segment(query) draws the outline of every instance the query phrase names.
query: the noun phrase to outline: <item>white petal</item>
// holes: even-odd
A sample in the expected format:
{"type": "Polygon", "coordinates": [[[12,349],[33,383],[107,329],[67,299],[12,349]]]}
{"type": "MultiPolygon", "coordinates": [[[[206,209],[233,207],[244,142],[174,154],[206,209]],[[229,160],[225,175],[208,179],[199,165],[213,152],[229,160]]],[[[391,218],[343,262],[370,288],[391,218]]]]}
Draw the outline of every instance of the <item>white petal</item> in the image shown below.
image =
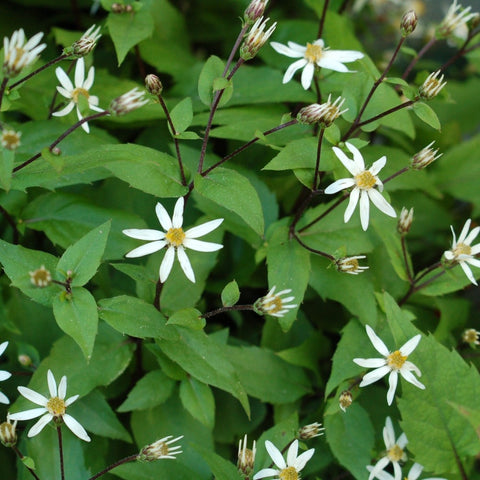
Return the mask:
{"type": "Polygon", "coordinates": [[[408,443],[408,440],[406,434],[404,433],[403,432],[397,440],[397,445],[403,450],[408,443]]]}
{"type": "Polygon", "coordinates": [[[398,373],[395,369],[390,373],[389,378],[389,389],[387,393],[387,400],[388,406],[392,404],[396,389],[398,381],[398,373]]]}
{"type": "MultiPolygon", "coordinates": [[[[375,478],[379,479],[380,480],[394,480],[394,477],[388,473],[383,470],[381,470],[376,473],[375,478]]],[[[369,465],[367,468],[369,471],[370,473],[373,469],[373,467],[369,465]]]]}
{"type": "Polygon", "coordinates": [[[465,238],[467,237],[468,231],[470,227],[471,221],[471,219],[468,219],[465,223],[458,239],[458,243],[464,243],[465,238]]]}
{"type": "Polygon", "coordinates": [[[304,52],[298,51],[291,48],[278,42],[270,42],[270,45],[279,53],[283,55],[287,56],[291,58],[300,58],[304,56],[304,52]]]}
{"type": "Polygon", "coordinates": [[[394,470],[394,476],[395,480],[402,480],[402,471],[400,466],[398,462],[392,462],[394,470]]]}
{"type": "MultiPolygon", "coordinates": [[[[93,66],[89,69],[87,77],[83,84],[83,88],[87,90],[88,91],[93,86],[95,70],[93,66]]],[[[91,96],[90,99],[88,100],[91,100],[91,96]]]]}
{"type": "Polygon", "coordinates": [[[9,342],[7,341],[6,341],[1,344],[0,345],[0,356],[2,355],[8,346],[9,342]]]}
{"type": "Polygon", "coordinates": [[[183,247],[180,245],[177,249],[177,254],[180,265],[186,276],[192,283],[195,283],[195,277],[191,264],[185,251],[183,247]]]}
{"type": "Polygon", "coordinates": [[[405,361],[405,362],[401,370],[414,371],[417,376],[421,377],[422,374],[421,373],[417,366],[413,364],[413,363],[409,361],[405,361]]]}
{"type": "Polygon", "coordinates": [[[58,116],[58,117],[67,115],[74,109],[75,105],[76,104],[72,101],[73,102],[68,103],[62,110],[55,112],[52,113],[53,116],[58,116]]]}
{"type": "Polygon", "coordinates": [[[18,389],[18,390],[21,394],[23,396],[32,402],[38,405],[45,407],[48,402],[48,399],[42,395],[26,387],[20,386],[16,388],[18,389]]]}
{"type": "Polygon", "coordinates": [[[385,425],[383,429],[383,437],[386,448],[388,449],[392,448],[395,444],[395,433],[393,428],[393,424],[391,418],[388,416],[386,419],[385,425]]]}
{"type": "Polygon", "coordinates": [[[162,240],[151,242],[136,248],[125,255],[128,258],[135,258],[151,254],[162,249],[166,245],[166,241],[162,240]]]}
{"type": "Polygon", "coordinates": [[[390,460],[386,457],[382,457],[373,468],[370,472],[370,474],[368,480],[371,480],[376,477],[378,472],[383,471],[383,470],[390,462],[390,460]]]}
{"type": "Polygon", "coordinates": [[[419,333],[409,340],[399,349],[402,355],[403,356],[407,356],[411,354],[414,351],[421,339],[421,335],[419,333]]]}
{"type": "Polygon", "coordinates": [[[172,219],[172,227],[175,228],[181,228],[183,224],[184,201],[184,200],[183,196],[182,198],[181,196],[177,201],[174,208],[174,211],[172,219]]]}
{"type": "Polygon", "coordinates": [[[67,91],[71,92],[75,89],[71,81],[68,76],[61,67],[57,67],[55,71],[57,78],[61,84],[67,91]]]}
{"type": "Polygon", "coordinates": [[[189,229],[185,232],[186,238],[191,239],[197,238],[206,235],[214,230],[222,223],[224,219],[216,219],[194,227],[189,229]]]}
{"type": "Polygon", "coordinates": [[[390,352],[384,343],[376,334],[372,328],[368,325],[366,325],[366,331],[369,338],[371,342],[374,347],[379,353],[385,357],[389,357],[390,352]]]}
{"type": "Polygon", "coordinates": [[[261,470],[254,475],[253,480],[256,480],[261,479],[267,477],[269,477],[280,474],[279,473],[279,471],[271,468],[267,468],[261,470]]]}
{"type": "Polygon", "coordinates": [[[7,396],[0,392],[0,404],[4,404],[8,405],[10,402],[7,396]]]}
{"type": "Polygon", "coordinates": [[[57,396],[57,387],[55,379],[53,374],[51,370],[49,369],[47,373],[47,381],[50,394],[52,398],[57,396]]]}
{"type": "Polygon", "coordinates": [[[298,451],[298,440],[294,440],[290,446],[287,453],[287,466],[294,466],[295,461],[297,457],[298,451]]]}
{"type": "Polygon", "coordinates": [[[275,464],[275,465],[281,469],[285,469],[287,465],[286,464],[284,459],[281,453],[273,444],[273,443],[267,440],[265,443],[265,447],[271,458],[275,464]]]}
{"type": "Polygon", "coordinates": [[[305,466],[307,462],[311,459],[315,451],[315,449],[309,449],[301,454],[296,460],[293,466],[295,467],[298,472],[302,470],[305,466]]]}
{"type": "Polygon", "coordinates": [[[303,69],[301,76],[301,82],[302,86],[305,90],[309,89],[312,83],[315,70],[314,64],[310,63],[307,63],[303,69]]]}
{"type": "Polygon", "coordinates": [[[407,478],[409,480],[417,480],[417,479],[420,475],[423,469],[423,466],[418,463],[414,463],[409,472],[407,478]]]}
{"type": "Polygon", "coordinates": [[[122,233],[132,238],[149,241],[153,241],[160,240],[165,238],[165,233],[157,230],[149,229],[124,229],[122,233]]]}
{"type": "Polygon", "coordinates": [[[370,191],[368,191],[362,190],[360,194],[360,207],[359,205],[360,213],[360,217],[362,228],[365,232],[368,228],[369,220],[369,195],[370,191]]]}
{"type": "Polygon", "coordinates": [[[450,226],[450,227],[452,234],[453,238],[452,247],[453,250],[456,246],[456,236],[454,231],[453,226],[450,226]]]}
{"type": "Polygon", "coordinates": [[[350,187],[354,185],[355,185],[355,180],[352,178],[344,178],[336,181],[328,186],[324,191],[325,194],[333,194],[350,187]]]}
{"type": "Polygon", "coordinates": [[[0,370],[0,381],[2,381],[6,380],[12,376],[13,375],[9,372],[2,370],[0,370]]]}
{"type": "Polygon", "coordinates": [[[190,249],[198,251],[207,252],[211,252],[216,251],[224,247],[222,246],[224,245],[211,242],[200,241],[200,240],[186,238],[183,243],[183,246],[190,249]]]}
{"type": "Polygon", "coordinates": [[[452,251],[448,250],[444,252],[444,255],[447,260],[452,260],[456,257],[455,256],[452,251]]]}
{"type": "Polygon", "coordinates": [[[9,414],[10,419],[15,420],[29,420],[33,418],[36,418],[48,412],[46,408],[34,408],[36,409],[32,409],[24,411],[11,414],[9,414]]]}
{"type": "Polygon", "coordinates": [[[374,205],[380,210],[384,213],[390,216],[395,218],[397,216],[395,211],[393,208],[385,199],[376,189],[373,188],[368,190],[368,195],[374,205]]]}
{"type": "Polygon", "coordinates": [[[370,372],[365,375],[364,376],[359,386],[362,387],[367,386],[377,381],[382,378],[386,375],[391,371],[390,367],[386,366],[382,366],[370,372]]]}
{"type": "Polygon", "coordinates": [[[160,266],[159,274],[160,280],[163,284],[165,282],[169,275],[173,266],[175,255],[175,247],[170,246],[167,250],[160,266]]]}
{"type": "Polygon", "coordinates": [[[78,393],[77,395],[72,396],[68,398],[65,402],[65,406],[67,407],[74,403],[79,397],[78,393]]]}
{"type": "Polygon", "coordinates": [[[478,226],[477,226],[468,234],[464,241],[464,242],[466,245],[470,245],[473,240],[477,237],[480,231],[480,227],[478,226]]]}
{"type": "Polygon", "coordinates": [[[338,62],[347,63],[363,58],[364,54],[358,51],[348,50],[325,50],[325,56],[330,56],[338,61],[338,62]]]}
{"type": "Polygon", "coordinates": [[[169,232],[167,231],[172,228],[172,222],[168,213],[161,203],[157,203],[155,209],[157,217],[162,227],[164,228],[165,232],[169,232]]]}
{"type": "Polygon", "coordinates": [[[39,419],[29,431],[27,437],[32,437],[36,435],[41,432],[42,429],[53,419],[53,415],[49,413],[47,413],[39,419]]]}
{"type": "Polygon", "coordinates": [[[39,43],[43,36],[43,32],[39,32],[36,34],[27,41],[23,48],[25,49],[23,50],[32,50],[34,46],[35,46],[39,43]]]}
{"type": "Polygon", "coordinates": [[[373,164],[369,170],[372,175],[375,176],[380,172],[385,165],[387,160],[386,156],[384,156],[382,157],[373,163],[373,164]]]}
{"type": "Polygon", "coordinates": [[[469,267],[465,262],[461,262],[460,265],[462,268],[467,277],[472,284],[477,285],[477,283],[470,268],[469,267]]]}
{"type": "Polygon", "coordinates": [[[75,73],[74,77],[75,87],[79,88],[83,88],[84,77],[85,67],[84,59],[80,57],[77,61],[75,69],[75,73]]]}
{"type": "Polygon", "coordinates": [[[425,389],[425,387],[422,383],[418,381],[411,371],[400,369],[400,373],[405,380],[412,384],[421,389],[425,389]]]}
{"type": "Polygon", "coordinates": [[[344,218],[344,222],[347,223],[350,219],[357,205],[359,196],[360,195],[360,191],[358,188],[354,188],[350,194],[349,201],[349,203],[346,210],[345,209],[344,218]]]}
{"type": "Polygon", "coordinates": [[[354,357],[353,362],[362,367],[367,368],[378,368],[386,365],[386,360],[383,358],[373,358],[367,359],[359,358],[355,358],[354,357]]]}
{"type": "Polygon", "coordinates": [[[326,51],[322,57],[316,62],[318,66],[335,71],[343,73],[350,72],[350,71],[343,63],[339,62],[336,58],[325,55],[330,52],[326,51]]]}
{"type": "Polygon", "coordinates": [[[66,376],[63,376],[58,386],[58,397],[63,400],[65,399],[67,386],[67,380],[66,376]]]}
{"type": "MultiPolygon", "coordinates": [[[[292,41],[288,41],[287,43],[288,45],[291,49],[300,53],[302,53],[303,56],[308,48],[304,45],[301,45],[297,43],[292,41]]],[[[314,44],[318,44],[316,43],[314,42],[314,44]]],[[[322,47],[324,46],[322,45],[321,45],[322,47]]]]}
{"type": "Polygon", "coordinates": [[[71,431],[78,437],[83,440],[88,442],[91,441],[91,440],[87,433],[81,424],[75,419],[71,416],[67,414],[66,414],[62,417],[64,422],[71,431]]]}
{"type": "MultiPolygon", "coordinates": [[[[349,172],[353,175],[357,174],[364,170],[364,167],[362,167],[355,162],[355,160],[352,160],[346,156],[346,155],[340,148],[336,147],[331,147],[337,157],[349,172]]],[[[354,148],[358,152],[353,145],[352,145],[347,142],[346,141],[346,145],[350,150],[353,154],[353,150],[350,148],[354,148]]],[[[354,156],[355,159],[355,153],[354,156]]],[[[363,158],[362,161],[363,163],[363,158]]]]}
{"type": "Polygon", "coordinates": [[[293,77],[297,70],[304,67],[308,62],[307,60],[303,58],[291,64],[287,69],[284,75],[282,82],[284,84],[289,82],[293,77]]]}

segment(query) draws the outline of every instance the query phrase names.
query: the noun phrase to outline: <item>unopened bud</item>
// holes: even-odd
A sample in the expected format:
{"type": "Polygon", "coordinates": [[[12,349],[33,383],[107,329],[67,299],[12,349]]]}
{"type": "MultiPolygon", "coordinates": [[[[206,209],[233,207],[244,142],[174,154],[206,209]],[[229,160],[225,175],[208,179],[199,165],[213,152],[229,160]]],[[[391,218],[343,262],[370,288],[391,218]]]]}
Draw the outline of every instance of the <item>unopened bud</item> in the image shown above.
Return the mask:
{"type": "Polygon", "coordinates": [[[52,154],[58,156],[62,154],[60,153],[62,153],[60,148],[58,147],[54,147],[51,151],[52,154]]]}
{"type": "Polygon", "coordinates": [[[255,57],[262,46],[264,45],[275,29],[277,24],[276,22],[266,31],[264,31],[269,18],[263,20],[263,17],[260,17],[251,28],[240,48],[240,56],[244,61],[249,60],[255,57]]]}
{"type": "Polygon", "coordinates": [[[171,444],[183,438],[183,435],[175,438],[171,435],[159,440],[143,448],[138,455],[137,459],[141,461],[153,461],[161,459],[175,459],[178,454],[182,453],[181,446],[168,446],[171,444]]]}
{"type": "Polygon", "coordinates": [[[480,340],[479,342],[480,336],[480,332],[474,329],[466,329],[463,333],[462,338],[465,343],[469,343],[471,345],[480,345],[480,340]]]}
{"type": "Polygon", "coordinates": [[[415,29],[417,25],[417,16],[414,10],[409,10],[403,15],[401,23],[401,32],[403,37],[406,37],[412,33],[415,29]]]}
{"type": "Polygon", "coordinates": [[[50,271],[46,269],[42,264],[40,268],[29,272],[31,283],[37,287],[43,288],[49,286],[52,280],[52,277],[50,271]]]}
{"type": "Polygon", "coordinates": [[[341,409],[345,412],[348,407],[352,404],[353,400],[353,398],[351,392],[347,390],[343,390],[339,398],[339,405],[341,409]]]}
{"type": "Polygon", "coordinates": [[[4,129],[0,137],[0,142],[2,147],[12,151],[17,149],[21,144],[20,140],[22,133],[9,129],[10,130],[4,129]]]}
{"type": "Polygon", "coordinates": [[[413,214],[414,210],[412,207],[409,211],[404,207],[403,207],[400,214],[397,226],[397,230],[400,235],[406,235],[409,231],[411,227],[413,219],[413,214]]]}
{"type": "Polygon", "coordinates": [[[302,440],[307,440],[324,434],[324,432],[325,428],[322,427],[320,423],[316,422],[315,423],[309,424],[302,427],[298,430],[298,438],[302,440]]]}
{"type": "Polygon", "coordinates": [[[98,40],[101,36],[99,33],[101,26],[92,25],[82,36],[79,40],[73,43],[69,49],[65,49],[64,53],[69,54],[77,58],[85,56],[91,52],[95,47],[98,40]]]}
{"type": "Polygon", "coordinates": [[[0,424],[0,442],[6,447],[14,447],[17,441],[16,428],[17,421],[15,420],[12,425],[10,421],[9,415],[7,413],[7,421],[0,424]]]}
{"type": "Polygon", "coordinates": [[[268,0],[252,0],[248,7],[246,9],[244,13],[244,19],[246,23],[252,24],[258,19],[262,16],[265,10],[268,0]]]}
{"type": "Polygon", "coordinates": [[[369,268],[368,266],[360,266],[358,260],[360,259],[364,259],[367,257],[364,255],[357,256],[345,257],[338,259],[335,263],[337,270],[344,273],[356,275],[360,273],[369,268]]]}
{"type": "Polygon", "coordinates": [[[247,448],[247,435],[245,434],[244,438],[239,441],[238,453],[237,464],[237,468],[241,475],[245,477],[250,477],[253,472],[254,468],[255,459],[256,451],[256,443],[257,442],[253,441],[252,449],[247,448]]]}
{"type": "Polygon", "coordinates": [[[141,107],[149,102],[149,100],[144,98],[144,92],[135,87],[135,88],[115,99],[110,103],[109,110],[112,115],[121,116],[141,107]]]}
{"type": "Polygon", "coordinates": [[[430,74],[419,89],[419,95],[424,99],[428,100],[437,96],[439,92],[443,89],[447,82],[443,82],[444,75],[443,74],[437,79],[438,75],[440,74],[440,70],[438,70],[430,74]]]}
{"type": "Polygon", "coordinates": [[[150,74],[145,77],[145,86],[147,90],[149,93],[158,96],[162,94],[163,88],[162,82],[160,81],[159,77],[153,74],[150,74]]]}
{"type": "Polygon", "coordinates": [[[437,159],[443,155],[438,153],[437,155],[438,149],[434,150],[430,147],[434,144],[434,141],[427,146],[423,148],[423,149],[413,156],[411,163],[411,168],[416,170],[420,170],[425,168],[435,161],[437,159]]]}

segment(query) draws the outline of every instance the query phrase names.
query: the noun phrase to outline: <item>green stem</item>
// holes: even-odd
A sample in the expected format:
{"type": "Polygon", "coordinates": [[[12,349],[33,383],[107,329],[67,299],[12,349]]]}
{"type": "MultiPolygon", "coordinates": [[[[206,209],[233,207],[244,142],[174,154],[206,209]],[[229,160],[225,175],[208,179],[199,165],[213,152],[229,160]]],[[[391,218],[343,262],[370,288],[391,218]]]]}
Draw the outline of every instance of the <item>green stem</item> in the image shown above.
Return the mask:
{"type": "Polygon", "coordinates": [[[98,473],[93,476],[88,479],[90,480],[95,480],[116,467],[129,462],[137,460],[138,456],[138,454],[134,454],[134,455],[129,456],[117,461],[98,473]]]}
{"type": "Polygon", "coordinates": [[[294,233],[294,237],[299,244],[306,249],[311,252],[324,257],[332,261],[333,262],[337,261],[336,260],[334,256],[322,251],[315,249],[312,248],[307,245],[302,241],[300,239],[296,233],[294,233]]]}
{"type": "Polygon", "coordinates": [[[40,480],[40,479],[35,472],[35,471],[23,463],[24,456],[16,446],[13,446],[11,447],[16,454],[25,466],[27,469],[36,480],[40,480]]]}
{"type": "Polygon", "coordinates": [[[319,172],[322,142],[325,130],[323,124],[320,128],[320,133],[319,131],[317,146],[316,161],[314,173],[314,178],[313,182],[312,191],[316,191],[319,187],[320,181],[320,172],[319,172]]]}
{"type": "Polygon", "coordinates": [[[9,223],[13,230],[13,244],[18,244],[19,240],[19,232],[16,223],[13,218],[6,210],[3,206],[0,205],[0,212],[4,217],[6,219],[7,223],[9,223]]]}
{"type": "Polygon", "coordinates": [[[405,266],[408,280],[411,285],[413,282],[413,274],[411,270],[410,265],[408,261],[408,256],[406,244],[406,237],[405,235],[401,235],[401,242],[403,259],[405,266]]]}
{"type": "Polygon", "coordinates": [[[247,310],[252,311],[254,310],[253,305],[234,305],[232,306],[222,307],[212,311],[205,313],[201,315],[201,318],[209,318],[222,313],[229,311],[243,311],[247,310]]]}

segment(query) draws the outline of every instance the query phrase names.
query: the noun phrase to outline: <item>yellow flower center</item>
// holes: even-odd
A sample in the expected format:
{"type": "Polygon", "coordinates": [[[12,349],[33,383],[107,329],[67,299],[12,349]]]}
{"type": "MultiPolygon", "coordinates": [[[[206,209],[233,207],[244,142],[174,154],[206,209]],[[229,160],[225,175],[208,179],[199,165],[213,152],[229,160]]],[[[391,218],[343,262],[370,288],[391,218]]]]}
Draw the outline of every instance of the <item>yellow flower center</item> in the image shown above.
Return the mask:
{"type": "Polygon", "coordinates": [[[278,313],[281,309],[282,311],[283,304],[282,299],[277,296],[272,297],[274,298],[269,299],[265,302],[263,303],[263,307],[267,310],[269,314],[278,313]]]}
{"type": "Polygon", "coordinates": [[[73,99],[74,103],[78,103],[79,101],[79,96],[81,95],[85,97],[88,101],[89,96],[90,96],[87,90],[83,88],[79,87],[78,87],[74,89],[72,93],[72,101],[73,99]]]}
{"type": "Polygon", "coordinates": [[[1,143],[3,147],[8,149],[9,150],[15,150],[20,144],[20,137],[18,133],[10,130],[11,131],[4,131],[2,135],[1,136],[1,143]]]}
{"type": "Polygon", "coordinates": [[[166,240],[168,244],[177,247],[183,244],[185,238],[185,234],[182,228],[170,228],[166,234],[166,240]]]}
{"type": "Polygon", "coordinates": [[[292,466],[291,466],[284,469],[279,472],[279,476],[280,480],[297,480],[299,479],[299,475],[296,469],[292,466]]]}
{"type": "Polygon", "coordinates": [[[358,260],[356,259],[351,259],[345,262],[344,261],[343,268],[345,270],[351,270],[355,271],[358,270],[359,266],[358,260]]]}
{"type": "Polygon", "coordinates": [[[393,462],[396,462],[401,461],[404,455],[403,449],[402,449],[397,445],[396,444],[386,452],[389,459],[393,462]]]}
{"type": "Polygon", "coordinates": [[[387,364],[390,368],[398,370],[403,366],[408,357],[409,356],[403,356],[399,350],[397,350],[389,355],[387,358],[387,364]]]}
{"type": "Polygon", "coordinates": [[[66,408],[64,400],[59,398],[60,397],[53,397],[48,400],[46,407],[50,414],[55,415],[53,416],[58,417],[64,415],[66,411],[66,408]]]}
{"type": "Polygon", "coordinates": [[[169,454],[169,450],[168,445],[164,442],[163,442],[157,446],[158,450],[157,449],[159,456],[165,456],[169,454]]]}
{"type": "Polygon", "coordinates": [[[310,63],[315,63],[319,61],[322,56],[322,48],[320,45],[316,45],[308,43],[307,44],[306,53],[305,51],[304,58],[310,63]]]}
{"type": "Polygon", "coordinates": [[[470,246],[463,243],[459,243],[456,247],[453,252],[456,257],[457,257],[462,254],[467,255],[471,255],[471,248],[470,246]]]}
{"type": "Polygon", "coordinates": [[[463,340],[467,343],[474,343],[478,342],[478,332],[474,329],[466,329],[463,335],[463,340]]]}
{"type": "Polygon", "coordinates": [[[42,265],[39,269],[35,270],[36,271],[29,272],[30,278],[32,284],[38,287],[45,287],[50,284],[52,279],[50,271],[48,270],[42,265]]]}
{"type": "Polygon", "coordinates": [[[368,190],[374,187],[376,183],[376,179],[374,175],[373,175],[367,170],[366,170],[354,176],[354,179],[356,183],[356,184],[359,188],[364,190],[368,190]]]}

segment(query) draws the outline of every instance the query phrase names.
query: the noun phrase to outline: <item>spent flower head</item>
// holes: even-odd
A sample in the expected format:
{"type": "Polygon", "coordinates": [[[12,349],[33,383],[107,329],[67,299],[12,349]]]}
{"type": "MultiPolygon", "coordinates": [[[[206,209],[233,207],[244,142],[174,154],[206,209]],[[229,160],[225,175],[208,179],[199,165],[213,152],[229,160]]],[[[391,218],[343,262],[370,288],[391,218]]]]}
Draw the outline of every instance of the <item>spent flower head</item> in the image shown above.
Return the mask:
{"type": "Polygon", "coordinates": [[[409,210],[403,206],[402,208],[397,226],[397,230],[400,235],[406,235],[410,230],[413,220],[413,215],[414,211],[413,207],[409,210]]]}
{"type": "Polygon", "coordinates": [[[29,271],[30,280],[33,285],[41,288],[46,287],[51,284],[52,278],[50,271],[46,269],[44,265],[41,265],[40,268],[33,271],[29,271]]]}
{"type": "Polygon", "coordinates": [[[268,0],[252,0],[246,9],[244,13],[244,21],[249,24],[253,24],[256,21],[263,16],[268,0]]]}
{"type": "Polygon", "coordinates": [[[344,64],[363,58],[364,54],[358,51],[348,50],[329,50],[322,39],[317,39],[313,43],[309,43],[305,46],[289,41],[287,45],[276,42],[271,42],[271,46],[279,53],[287,56],[291,58],[300,58],[287,68],[283,78],[283,83],[289,82],[293,77],[297,70],[303,69],[301,77],[301,84],[305,90],[309,89],[312,82],[316,67],[321,67],[339,72],[351,72],[344,64]]]}
{"type": "Polygon", "coordinates": [[[52,419],[57,426],[63,423],[78,437],[83,440],[88,442],[91,440],[87,433],[81,424],[70,415],[66,413],[67,408],[78,399],[79,395],[75,395],[65,400],[67,385],[67,377],[63,376],[58,384],[58,388],[52,372],[48,369],[47,378],[50,399],[26,387],[19,386],[18,389],[22,396],[41,407],[11,414],[10,418],[14,420],[29,420],[40,416],[41,417],[28,432],[28,437],[36,436],[52,419]]]}
{"type": "Polygon", "coordinates": [[[287,295],[293,291],[290,289],[285,289],[275,294],[276,286],[273,286],[265,296],[257,299],[253,306],[255,312],[260,315],[269,315],[277,317],[283,317],[289,310],[297,307],[297,304],[288,304],[292,301],[296,298],[293,296],[289,296],[282,298],[282,295],[287,295]]]}
{"type": "Polygon", "coordinates": [[[323,428],[321,423],[315,422],[314,423],[306,425],[302,427],[298,430],[298,435],[299,439],[304,440],[306,440],[323,435],[324,433],[325,428],[323,428]]]}
{"type": "Polygon", "coordinates": [[[246,35],[246,36],[240,48],[240,57],[246,61],[254,58],[272,34],[276,27],[277,23],[275,22],[265,31],[266,26],[269,18],[264,20],[263,17],[259,17],[246,35]]]}
{"type": "Polygon", "coordinates": [[[438,149],[435,150],[431,148],[435,141],[433,141],[417,153],[412,157],[411,164],[411,168],[416,170],[420,170],[425,168],[443,155],[442,153],[438,154],[438,149]]]}
{"type": "Polygon", "coordinates": [[[89,54],[95,47],[99,39],[102,35],[99,33],[101,28],[100,26],[92,25],[82,36],[79,40],[75,41],[72,45],[64,50],[64,54],[77,58],[83,57],[89,54]]]}
{"type": "Polygon", "coordinates": [[[241,475],[245,477],[250,477],[253,471],[254,467],[256,452],[256,442],[254,441],[251,449],[247,448],[247,434],[245,434],[244,438],[239,440],[237,463],[237,468],[241,475]]]}
{"type": "Polygon", "coordinates": [[[368,266],[360,266],[358,260],[360,259],[364,259],[367,257],[364,255],[345,257],[336,260],[335,265],[338,271],[349,274],[357,275],[357,274],[361,273],[369,268],[368,266]]]}
{"type": "Polygon", "coordinates": [[[152,461],[164,459],[176,459],[176,456],[183,453],[180,445],[170,445],[183,438],[183,435],[175,438],[171,435],[168,436],[156,441],[153,443],[142,448],[137,458],[141,461],[152,461]]]}
{"type": "Polygon", "coordinates": [[[345,98],[339,97],[333,102],[331,100],[331,94],[329,94],[327,101],[322,104],[312,104],[300,109],[296,117],[299,122],[305,124],[322,124],[326,127],[329,127],[337,118],[348,110],[348,108],[341,110],[342,105],[345,101],[345,98]]]}
{"type": "Polygon", "coordinates": [[[304,468],[306,464],[312,457],[316,449],[309,449],[298,456],[298,440],[294,440],[290,446],[287,453],[287,460],[284,459],[281,452],[273,445],[273,443],[267,440],[265,444],[267,451],[277,468],[266,468],[261,470],[254,475],[253,480],[257,480],[262,478],[275,476],[274,480],[282,480],[291,479],[296,480],[300,478],[299,472],[304,468]]]}
{"type": "Polygon", "coordinates": [[[7,420],[0,424],[0,442],[6,447],[13,447],[17,442],[16,427],[17,423],[16,419],[13,423],[11,423],[9,414],[7,414],[7,420]]]}
{"type": "Polygon", "coordinates": [[[346,412],[346,410],[353,402],[353,397],[350,391],[348,390],[343,390],[339,397],[339,405],[340,409],[344,412],[346,412]]]}
{"type": "Polygon", "coordinates": [[[398,381],[398,375],[399,373],[405,380],[419,388],[425,389],[425,386],[413,375],[412,370],[417,376],[421,376],[421,372],[414,364],[407,360],[408,356],[414,351],[421,339],[421,334],[416,335],[405,343],[400,349],[393,352],[390,352],[382,340],[378,337],[370,326],[366,324],[366,331],[368,336],[374,347],[384,358],[371,358],[367,359],[361,358],[352,359],[356,364],[366,368],[374,368],[374,370],[364,375],[359,386],[361,387],[369,385],[389,374],[389,389],[387,393],[387,401],[388,405],[392,404],[398,381]]]}
{"type": "Polygon", "coordinates": [[[471,328],[465,330],[462,335],[462,340],[466,343],[468,343],[473,346],[476,345],[480,345],[480,332],[475,329],[471,328]]]}
{"type": "MultiPolygon", "coordinates": [[[[423,466],[418,463],[414,463],[410,469],[406,477],[404,477],[404,480],[417,480],[423,470],[423,466]]],[[[376,477],[380,480],[395,480],[395,477],[388,473],[383,470],[376,472],[376,477]]],[[[436,477],[427,478],[422,480],[445,480],[447,479],[436,477]]],[[[373,467],[369,466],[366,468],[370,471],[372,471],[373,467]]]]}
{"type": "Polygon", "coordinates": [[[4,37],[4,55],[3,72],[6,77],[11,78],[17,75],[26,67],[32,65],[37,59],[39,54],[46,48],[46,44],[39,44],[44,34],[41,32],[37,33],[27,41],[23,29],[15,30],[10,39],[8,37],[4,37]]]}
{"type": "Polygon", "coordinates": [[[444,73],[437,79],[441,71],[437,70],[429,75],[419,89],[419,93],[420,97],[424,99],[429,100],[435,97],[444,87],[448,83],[443,81],[444,77],[444,73]]]}
{"type": "Polygon", "coordinates": [[[111,101],[108,111],[113,115],[119,116],[124,115],[145,105],[150,101],[144,98],[145,92],[141,91],[136,87],[131,90],[120,96],[111,101]]]}
{"type": "Polygon", "coordinates": [[[172,219],[161,203],[156,204],[156,215],[164,231],[148,229],[127,229],[122,231],[126,236],[140,240],[148,240],[149,243],[136,248],[125,255],[129,258],[136,258],[156,252],[166,247],[167,249],[159,271],[160,282],[165,283],[171,271],[176,254],[182,269],[186,276],[191,282],[195,283],[195,276],[189,259],[186,253],[187,249],[205,252],[214,252],[224,247],[220,244],[196,240],[213,231],[222,223],[224,219],[216,219],[183,231],[184,198],[180,197],[176,202],[172,219]]]}
{"type": "Polygon", "coordinates": [[[11,129],[4,129],[0,137],[0,141],[3,148],[14,151],[19,147],[21,143],[20,139],[22,134],[21,132],[17,132],[11,129]]]}
{"type": "MultiPolygon", "coordinates": [[[[0,381],[2,381],[6,380],[10,378],[12,374],[9,372],[4,370],[0,370],[0,381]]],[[[10,402],[7,396],[1,392],[0,393],[0,404],[9,404],[10,402]]],[[[7,341],[6,341],[0,344],[0,356],[4,353],[7,347],[9,342],[7,341]]]]}
{"type": "Polygon", "coordinates": [[[454,0],[450,6],[444,18],[438,27],[436,32],[437,38],[446,38],[453,35],[462,39],[465,40],[468,34],[468,28],[467,23],[478,16],[478,13],[471,13],[471,6],[463,9],[462,5],[457,4],[457,0],[454,0]]]}
{"type": "Polygon", "coordinates": [[[386,163],[386,156],[382,157],[373,163],[373,165],[367,170],[361,152],[352,144],[346,141],[345,145],[353,155],[353,159],[349,159],[342,150],[337,147],[332,148],[337,157],[353,176],[353,178],[345,178],[337,180],[326,188],[324,192],[327,194],[333,194],[350,187],[354,187],[350,194],[349,203],[345,212],[344,217],[345,223],[349,221],[358,203],[360,203],[360,217],[363,230],[367,230],[369,222],[370,201],[380,210],[384,213],[392,217],[396,217],[395,211],[380,193],[383,189],[383,184],[377,175],[386,163]]]}
{"type": "Polygon", "coordinates": [[[451,249],[444,252],[445,258],[450,262],[460,264],[465,274],[472,284],[477,285],[477,283],[469,266],[472,265],[476,267],[480,267],[480,260],[474,257],[480,252],[480,242],[473,246],[470,244],[473,242],[480,232],[480,226],[475,227],[469,232],[471,223],[471,219],[467,219],[457,241],[453,226],[450,226],[453,236],[453,240],[451,249]]]}

